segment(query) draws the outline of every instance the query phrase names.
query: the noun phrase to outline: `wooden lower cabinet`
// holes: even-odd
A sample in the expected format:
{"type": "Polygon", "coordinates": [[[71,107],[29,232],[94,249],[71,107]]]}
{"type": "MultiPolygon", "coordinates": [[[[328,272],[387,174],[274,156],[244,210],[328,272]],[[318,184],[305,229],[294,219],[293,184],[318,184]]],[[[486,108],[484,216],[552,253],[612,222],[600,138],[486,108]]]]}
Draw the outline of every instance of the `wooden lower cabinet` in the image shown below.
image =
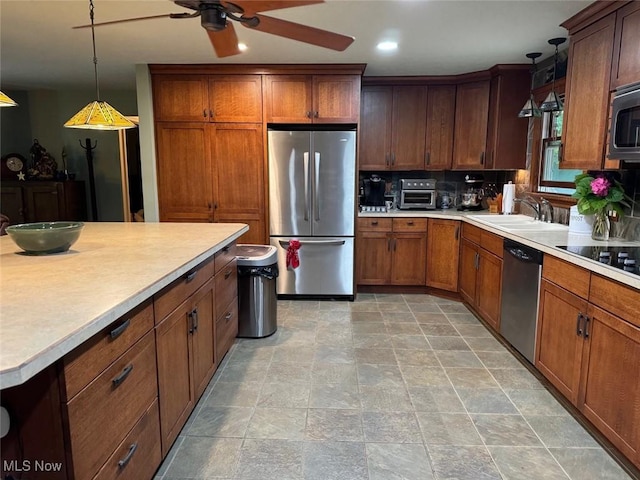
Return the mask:
{"type": "Polygon", "coordinates": [[[460,251],[460,221],[454,220],[443,220],[431,218],[428,221],[427,252],[426,261],[427,265],[426,274],[426,286],[454,292],[458,291],[458,274],[460,251]]]}
{"type": "Polygon", "coordinates": [[[464,300],[471,304],[475,304],[476,292],[476,286],[478,251],[478,246],[465,238],[462,238],[460,247],[459,280],[459,292],[464,300]]]}
{"type": "Polygon", "coordinates": [[[357,283],[361,285],[389,285],[424,286],[426,279],[426,269],[427,219],[411,218],[388,218],[384,219],[358,218],[358,224],[356,270],[357,274],[357,283]]]}

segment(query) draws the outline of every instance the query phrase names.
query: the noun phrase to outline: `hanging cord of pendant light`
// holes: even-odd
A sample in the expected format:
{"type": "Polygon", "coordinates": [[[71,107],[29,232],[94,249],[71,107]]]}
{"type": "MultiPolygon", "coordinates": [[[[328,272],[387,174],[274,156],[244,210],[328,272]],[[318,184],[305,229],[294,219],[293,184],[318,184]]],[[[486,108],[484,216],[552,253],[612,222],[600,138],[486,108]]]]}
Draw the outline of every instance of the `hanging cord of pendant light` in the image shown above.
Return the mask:
{"type": "Polygon", "coordinates": [[[567,38],[559,37],[548,40],[548,43],[555,46],[554,63],[552,83],[552,89],[543,102],[540,107],[540,110],[547,112],[555,112],[563,110],[563,103],[559,96],[555,90],[555,83],[557,75],[558,53],[558,46],[565,42],[567,38]]]}
{"type": "Polygon", "coordinates": [[[539,52],[533,52],[528,54],[527,52],[526,57],[532,60],[531,75],[531,80],[530,93],[529,98],[517,116],[520,118],[541,117],[541,112],[535,102],[533,94],[534,82],[536,71],[536,65],[535,60],[543,54],[539,52]]]}
{"type": "Polygon", "coordinates": [[[98,78],[98,74],[97,63],[98,63],[96,51],[95,33],[94,22],[94,7],[93,0],[89,0],[90,7],[90,11],[91,31],[92,35],[93,55],[94,72],[96,93],[96,97],[97,101],[100,101],[99,82],[98,78]]]}

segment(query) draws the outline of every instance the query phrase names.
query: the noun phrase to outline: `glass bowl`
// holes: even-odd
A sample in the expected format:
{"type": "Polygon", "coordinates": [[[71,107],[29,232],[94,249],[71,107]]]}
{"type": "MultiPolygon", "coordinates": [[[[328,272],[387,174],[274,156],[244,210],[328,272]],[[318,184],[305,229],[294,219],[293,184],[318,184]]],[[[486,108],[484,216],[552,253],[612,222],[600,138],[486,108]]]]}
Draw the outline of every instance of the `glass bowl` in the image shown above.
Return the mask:
{"type": "Polygon", "coordinates": [[[79,237],[84,224],[81,222],[74,222],[58,221],[56,222],[47,222],[20,224],[7,227],[6,232],[10,237],[26,254],[35,255],[41,255],[65,252],[74,244],[79,237]]]}

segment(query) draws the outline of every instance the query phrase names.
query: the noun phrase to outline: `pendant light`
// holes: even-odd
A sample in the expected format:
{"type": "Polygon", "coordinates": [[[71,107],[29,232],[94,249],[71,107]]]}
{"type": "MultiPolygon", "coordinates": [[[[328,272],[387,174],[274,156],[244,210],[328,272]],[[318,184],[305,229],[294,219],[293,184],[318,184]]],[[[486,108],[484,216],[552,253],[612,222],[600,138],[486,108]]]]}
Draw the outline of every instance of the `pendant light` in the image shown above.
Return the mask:
{"type": "Polygon", "coordinates": [[[531,81],[530,96],[529,98],[517,116],[520,118],[541,117],[541,112],[535,102],[533,94],[534,81],[534,77],[536,72],[536,68],[535,59],[541,56],[543,54],[539,52],[527,53],[526,57],[532,59],[531,77],[531,81]]]}
{"type": "Polygon", "coordinates": [[[18,104],[4,93],[0,91],[0,107],[10,107],[17,106],[18,104]]]}
{"type": "Polygon", "coordinates": [[[555,83],[557,71],[558,55],[558,46],[565,42],[567,38],[561,37],[548,40],[548,43],[555,46],[554,64],[552,84],[552,89],[540,107],[540,110],[547,112],[563,111],[563,103],[559,96],[555,90],[555,83]]]}
{"type": "Polygon", "coordinates": [[[92,39],[93,47],[93,55],[94,71],[96,91],[96,100],[90,103],[82,109],[64,124],[65,127],[83,129],[106,130],[117,130],[131,128],[137,126],[120,113],[114,108],[106,102],[100,100],[97,67],[97,62],[94,27],[94,9],[93,0],[89,0],[92,39]]]}

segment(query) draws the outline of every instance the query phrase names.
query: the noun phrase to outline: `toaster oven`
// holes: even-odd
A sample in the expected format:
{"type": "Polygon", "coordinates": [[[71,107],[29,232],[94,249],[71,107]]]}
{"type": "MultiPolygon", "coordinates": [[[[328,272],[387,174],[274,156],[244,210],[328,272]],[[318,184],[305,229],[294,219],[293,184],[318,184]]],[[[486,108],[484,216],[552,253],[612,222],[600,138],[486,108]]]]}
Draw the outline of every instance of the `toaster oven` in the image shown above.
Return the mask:
{"type": "Polygon", "coordinates": [[[400,179],[400,196],[398,208],[402,209],[436,209],[436,179],[400,179]]]}

